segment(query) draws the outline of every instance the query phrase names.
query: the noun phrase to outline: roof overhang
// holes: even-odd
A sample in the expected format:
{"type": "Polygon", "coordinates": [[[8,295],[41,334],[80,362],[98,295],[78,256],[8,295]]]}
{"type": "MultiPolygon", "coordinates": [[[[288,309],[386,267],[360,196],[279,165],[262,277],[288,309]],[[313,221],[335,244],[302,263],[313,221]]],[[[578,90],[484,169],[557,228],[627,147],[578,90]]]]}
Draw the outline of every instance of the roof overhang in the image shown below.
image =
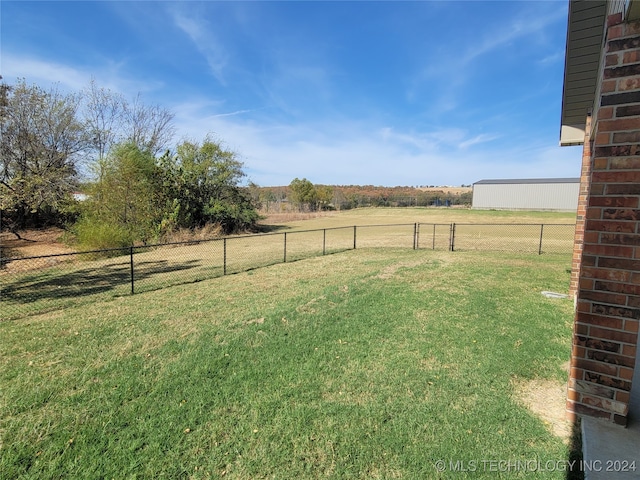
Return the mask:
{"type": "Polygon", "coordinates": [[[626,5],[626,10],[625,14],[628,21],[634,21],[640,19],[640,1],[634,0],[627,0],[626,5]]]}
{"type": "Polygon", "coordinates": [[[562,104],[560,142],[561,146],[584,144],[586,118],[594,109],[594,103],[598,87],[600,63],[603,46],[603,37],[607,15],[616,12],[621,12],[626,21],[640,20],[640,0],[620,0],[613,2],[602,0],[569,0],[569,7],[562,104]]]}
{"type": "Polygon", "coordinates": [[[603,35],[607,9],[607,2],[603,0],[570,0],[569,7],[562,104],[560,142],[560,146],[579,145],[584,142],[586,118],[592,110],[598,81],[598,74],[603,41],[603,35]]]}

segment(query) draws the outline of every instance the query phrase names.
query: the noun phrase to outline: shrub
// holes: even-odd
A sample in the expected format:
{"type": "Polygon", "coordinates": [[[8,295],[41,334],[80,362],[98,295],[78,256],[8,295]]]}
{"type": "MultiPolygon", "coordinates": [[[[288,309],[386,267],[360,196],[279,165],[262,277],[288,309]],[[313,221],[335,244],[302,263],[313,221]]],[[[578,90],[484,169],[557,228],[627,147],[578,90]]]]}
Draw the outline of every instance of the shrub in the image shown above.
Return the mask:
{"type": "Polygon", "coordinates": [[[96,220],[91,220],[84,216],[74,225],[73,229],[79,249],[84,251],[91,250],[98,250],[130,247],[133,243],[134,239],[130,231],[123,226],[115,224],[110,224],[96,220]]]}

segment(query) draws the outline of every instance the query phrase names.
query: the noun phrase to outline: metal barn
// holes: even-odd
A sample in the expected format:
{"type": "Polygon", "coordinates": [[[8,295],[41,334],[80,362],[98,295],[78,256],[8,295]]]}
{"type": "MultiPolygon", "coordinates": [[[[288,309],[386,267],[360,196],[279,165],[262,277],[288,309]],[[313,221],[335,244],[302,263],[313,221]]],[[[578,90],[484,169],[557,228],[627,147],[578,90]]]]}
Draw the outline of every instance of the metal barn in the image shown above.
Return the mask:
{"type": "Polygon", "coordinates": [[[473,183],[472,209],[516,210],[577,211],[580,183],[580,178],[549,178],[547,179],[509,179],[483,180],[473,183]]]}

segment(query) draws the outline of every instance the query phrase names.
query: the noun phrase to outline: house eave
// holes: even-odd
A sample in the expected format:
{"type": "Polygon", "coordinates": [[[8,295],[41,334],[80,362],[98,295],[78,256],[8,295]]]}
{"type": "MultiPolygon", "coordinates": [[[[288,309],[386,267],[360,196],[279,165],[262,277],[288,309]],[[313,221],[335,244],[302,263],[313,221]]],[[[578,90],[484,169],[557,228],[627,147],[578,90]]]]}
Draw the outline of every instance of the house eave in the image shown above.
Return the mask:
{"type": "Polygon", "coordinates": [[[603,0],[573,0],[569,2],[569,7],[562,102],[560,139],[560,146],[579,145],[584,141],[586,118],[592,109],[598,83],[598,75],[602,46],[604,27],[607,11],[607,2],[603,0]]]}
{"type": "Polygon", "coordinates": [[[561,127],[560,146],[572,146],[581,145],[584,143],[585,133],[585,127],[584,123],[579,125],[562,125],[561,127]]]}

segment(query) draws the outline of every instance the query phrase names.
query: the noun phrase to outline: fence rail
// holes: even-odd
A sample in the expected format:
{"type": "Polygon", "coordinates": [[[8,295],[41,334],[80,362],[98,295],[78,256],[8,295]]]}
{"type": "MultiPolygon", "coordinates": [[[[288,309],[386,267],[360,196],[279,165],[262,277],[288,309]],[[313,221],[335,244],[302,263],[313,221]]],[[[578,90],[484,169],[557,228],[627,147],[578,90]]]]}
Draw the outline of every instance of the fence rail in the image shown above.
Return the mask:
{"type": "Polygon", "coordinates": [[[249,270],[265,266],[360,248],[375,248],[386,247],[449,251],[499,251],[537,254],[572,253],[574,224],[438,224],[415,223],[407,224],[366,225],[238,236],[72,253],[26,257],[0,258],[0,321],[59,309],[102,298],[133,294],[179,284],[184,284],[249,270]]]}

